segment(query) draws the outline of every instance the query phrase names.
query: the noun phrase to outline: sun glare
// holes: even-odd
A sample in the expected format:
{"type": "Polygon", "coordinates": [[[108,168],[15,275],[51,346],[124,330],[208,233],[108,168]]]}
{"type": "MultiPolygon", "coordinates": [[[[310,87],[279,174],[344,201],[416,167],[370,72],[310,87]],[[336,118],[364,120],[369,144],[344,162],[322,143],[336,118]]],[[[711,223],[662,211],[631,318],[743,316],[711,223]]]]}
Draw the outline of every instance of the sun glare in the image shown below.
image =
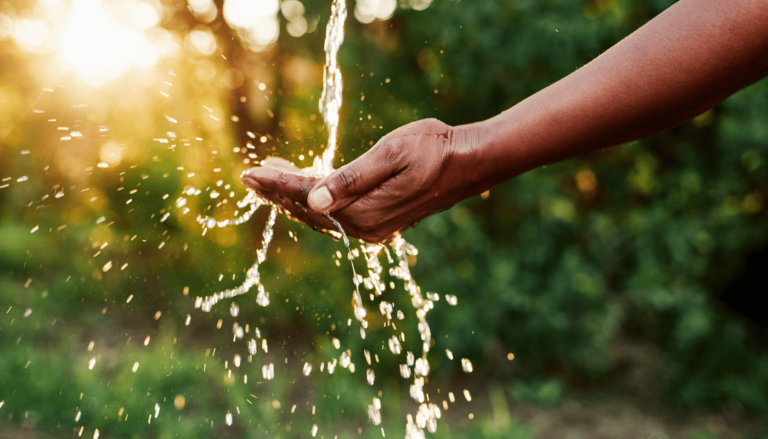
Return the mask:
{"type": "Polygon", "coordinates": [[[230,26],[236,29],[243,45],[254,51],[261,51],[276,41],[279,34],[279,24],[277,20],[277,14],[280,10],[280,3],[276,0],[225,0],[223,8],[224,18],[230,26]]]}
{"type": "Polygon", "coordinates": [[[169,32],[159,26],[162,20],[164,9],[156,0],[123,0],[119,1],[75,0],[68,2],[57,0],[40,0],[35,16],[26,15],[17,19],[13,8],[0,9],[0,40],[12,37],[20,49],[38,55],[55,54],[62,65],[70,69],[90,86],[99,87],[121,76],[131,69],[152,67],[164,56],[169,55],[176,47],[169,32]]]}
{"type": "Polygon", "coordinates": [[[127,17],[127,22],[119,21],[116,17],[121,10],[105,9],[99,0],[79,0],[74,2],[69,16],[65,20],[58,37],[60,57],[89,85],[97,87],[120,76],[133,67],[151,67],[157,63],[159,56],[157,48],[148,40],[144,31],[154,27],[160,22],[160,14],[155,7],[147,3],[136,3],[121,5],[128,13],[121,16],[127,17]]]}

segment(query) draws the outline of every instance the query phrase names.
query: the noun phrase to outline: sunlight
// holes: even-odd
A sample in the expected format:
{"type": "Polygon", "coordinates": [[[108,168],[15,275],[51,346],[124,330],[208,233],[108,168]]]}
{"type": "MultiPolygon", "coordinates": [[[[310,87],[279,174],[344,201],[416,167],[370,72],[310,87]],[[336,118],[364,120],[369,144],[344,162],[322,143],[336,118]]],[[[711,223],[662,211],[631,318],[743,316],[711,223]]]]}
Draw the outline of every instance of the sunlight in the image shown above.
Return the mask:
{"type": "Polygon", "coordinates": [[[230,26],[236,29],[241,40],[246,47],[257,52],[263,50],[277,40],[279,33],[279,24],[276,17],[281,5],[277,0],[225,0],[223,8],[224,18],[230,26]]]}
{"type": "Polygon", "coordinates": [[[128,18],[133,27],[115,20],[116,11],[105,10],[99,0],[79,0],[73,3],[72,10],[62,26],[59,37],[59,53],[63,60],[72,67],[79,77],[92,86],[97,87],[122,75],[133,66],[142,67],[152,67],[158,60],[158,52],[155,46],[147,40],[143,30],[156,26],[160,19],[158,11],[152,6],[146,3],[131,4],[128,18]]]}

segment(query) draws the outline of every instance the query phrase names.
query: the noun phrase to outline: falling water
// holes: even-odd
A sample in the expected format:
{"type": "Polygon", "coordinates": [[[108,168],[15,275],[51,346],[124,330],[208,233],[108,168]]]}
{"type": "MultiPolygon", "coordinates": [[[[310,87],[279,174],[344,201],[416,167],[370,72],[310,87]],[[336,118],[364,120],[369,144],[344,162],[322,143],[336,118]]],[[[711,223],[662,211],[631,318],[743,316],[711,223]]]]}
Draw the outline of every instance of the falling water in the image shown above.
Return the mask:
{"type": "Polygon", "coordinates": [[[341,72],[337,65],[337,57],[338,51],[344,39],[344,25],[347,15],[346,0],[334,0],[332,4],[332,13],[326,31],[325,51],[326,59],[324,74],[323,90],[319,103],[319,109],[323,116],[325,125],[329,133],[327,146],[321,158],[316,156],[313,167],[317,175],[329,175],[333,170],[333,161],[336,149],[339,120],[339,110],[341,106],[343,85],[341,72]]]}
{"type": "MultiPolygon", "coordinates": [[[[425,298],[410,272],[408,258],[418,254],[418,250],[397,233],[391,239],[389,245],[397,259],[396,264],[385,245],[374,245],[361,242],[360,249],[366,260],[368,275],[365,279],[355,271],[354,260],[360,253],[350,248],[350,242],[341,225],[326,212],[325,216],[338,228],[347,251],[347,256],[352,266],[355,289],[353,296],[354,316],[361,323],[360,334],[364,340],[368,324],[359,286],[363,284],[371,293],[371,300],[376,296],[381,296],[386,287],[381,278],[383,269],[378,257],[383,250],[390,264],[389,275],[403,281],[405,290],[409,293],[418,321],[418,328],[422,344],[422,353],[417,359],[412,352],[407,352],[405,363],[400,365],[401,376],[406,379],[413,377],[413,383],[410,387],[410,396],[420,405],[415,417],[407,414],[406,439],[424,438],[424,429],[435,433],[441,412],[438,406],[429,402],[429,396],[424,390],[425,379],[430,370],[428,359],[432,338],[426,316],[440,296],[428,293],[425,298]]],[[[312,167],[304,170],[306,175],[327,176],[334,171],[333,164],[337,143],[340,110],[342,103],[342,75],[337,63],[337,55],[344,38],[344,25],[347,15],[346,0],[333,0],[331,16],[326,31],[324,81],[319,107],[329,134],[327,146],[322,156],[315,157],[312,167]]],[[[262,235],[262,247],[257,253],[257,260],[247,272],[245,281],[240,286],[205,297],[196,298],[195,306],[208,313],[219,300],[233,298],[244,294],[254,287],[258,288],[257,303],[262,306],[269,305],[269,296],[260,280],[259,267],[266,258],[268,248],[273,236],[273,229],[279,208],[260,198],[252,190],[248,190],[247,196],[236,205],[241,209],[247,209],[245,213],[232,219],[220,221],[210,217],[199,216],[197,221],[203,227],[203,235],[210,229],[242,224],[250,219],[257,209],[263,205],[270,205],[271,211],[262,235]]],[[[368,408],[369,418],[375,426],[381,423],[381,403],[377,397],[368,408]]],[[[401,332],[399,338],[396,334],[388,340],[390,351],[396,355],[400,355],[405,335],[401,332]]],[[[378,307],[387,318],[386,326],[396,327],[392,322],[393,304],[383,300],[378,307]]],[[[263,378],[270,379],[274,378],[274,368],[271,364],[263,366],[263,378]]],[[[341,354],[340,365],[351,368],[350,353],[346,351],[341,354]]],[[[197,196],[202,192],[189,186],[182,193],[187,196],[197,196]]],[[[375,377],[373,370],[368,368],[366,375],[369,384],[373,385],[375,377]]],[[[248,350],[253,354],[257,349],[257,343],[253,339],[248,342],[248,350]]],[[[186,198],[180,197],[175,204],[181,209],[186,203],[186,198]]],[[[308,362],[303,369],[305,375],[311,374],[312,367],[308,362]]],[[[328,362],[328,372],[333,373],[337,362],[328,362]]],[[[401,320],[405,317],[401,310],[396,310],[396,317],[401,320]]],[[[457,304],[454,296],[446,300],[452,305],[457,304]]],[[[262,339],[262,347],[266,352],[267,346],[266,339],[262,339]]],[[[370,353],[366,351],[366,360],[370,366],[370,353]]],[[[242,328],[239,334],[235,332],[235,338],[242,338],[242,328]]],[[[232,422],[228,413],[227,424],[232,422]]],[[[465,371],[472,368],[464,365],[465,371]]]]}

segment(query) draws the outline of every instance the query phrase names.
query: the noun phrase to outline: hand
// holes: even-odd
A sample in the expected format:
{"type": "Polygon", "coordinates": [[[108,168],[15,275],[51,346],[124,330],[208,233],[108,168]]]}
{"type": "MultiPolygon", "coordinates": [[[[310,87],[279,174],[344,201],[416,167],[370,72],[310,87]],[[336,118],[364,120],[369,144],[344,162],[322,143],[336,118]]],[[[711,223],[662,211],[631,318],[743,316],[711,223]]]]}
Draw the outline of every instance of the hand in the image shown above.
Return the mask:
{"type": "Polygon", "coordinates": [[[385,242],[393,233],[415,226],[424,217],[448,209],[460,200],[482,192],[475,164],[471,163],[472,149],[462,132],[434,119],[426,119],[406,125],[386,135],[370,150],[355,160],[322,179],[298,175],[302,171],[284,159],[268,158],[262,167],[253,168],[245,172],[242,177],[244,183],[291,214],[294,218],[320,231],[337,230],[322,214],[328,211],[341,224],[347,234],[371,243],[385,242]]]}

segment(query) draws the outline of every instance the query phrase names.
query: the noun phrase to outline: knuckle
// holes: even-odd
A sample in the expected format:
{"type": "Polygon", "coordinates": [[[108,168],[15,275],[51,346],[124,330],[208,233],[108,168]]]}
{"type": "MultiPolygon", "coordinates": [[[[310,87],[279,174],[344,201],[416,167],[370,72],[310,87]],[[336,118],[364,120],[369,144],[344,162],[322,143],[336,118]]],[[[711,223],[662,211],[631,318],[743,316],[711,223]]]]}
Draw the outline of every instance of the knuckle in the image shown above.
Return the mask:
{"type": "Polygon", "coordinates": [[[336,180],[337,184],[343,195],[348,196],[356,193],[357,187],[361,177],[360,171],[353,167],[347,167],[340,170],[339,174],[336,180]]]}
{"type": "Polygon", "coordinates": [[[407,136],[401,136],[381,143],[376,146],[378,150],[376,153],[377,165],[392,170],[398,169],[406,161],[406,154],[410,151],[407,136]]]}
{"type": "Polygon", "coordinates": [[[301,184],[299,188],[298,195],[298,199],[297,201],[301,204],[305,206],[308,206],[308,202],[307,202],[309,194],[313,188],[315,186],[313,186],[309,184],[301,184]]]}

